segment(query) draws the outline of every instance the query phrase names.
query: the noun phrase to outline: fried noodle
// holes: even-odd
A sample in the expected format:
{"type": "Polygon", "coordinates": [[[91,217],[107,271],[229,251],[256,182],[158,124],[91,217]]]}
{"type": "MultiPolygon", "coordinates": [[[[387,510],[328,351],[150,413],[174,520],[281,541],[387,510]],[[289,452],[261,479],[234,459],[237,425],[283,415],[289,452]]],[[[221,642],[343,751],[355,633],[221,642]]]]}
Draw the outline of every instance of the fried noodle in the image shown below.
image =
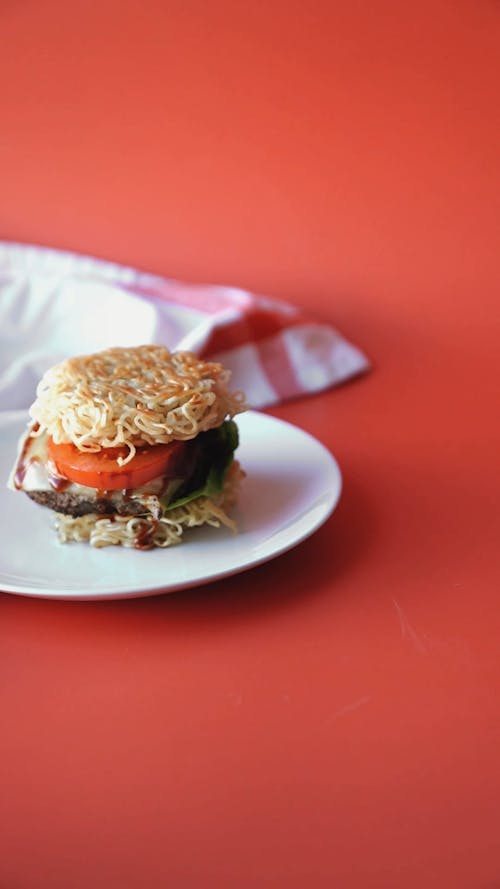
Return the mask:
{"type": "Polygon", "coordinates": [[[188,352],[171,352],[163,346],[145,345],[132,348],[113,348],[91,355],[67,359],[48,370],[38,384],[37,397],[30,411],[32,418],[40,424],[39,435],[46,430],[56,443],[73,443],[80,451],[97,452],[103,448],[127,446],[129,450],[126,456],[117,458],[121,465],[133,458],[137,446],[167,443],[173,440],[188,440],[234,416],[246,408],[243,392],[228,392],[230,372],[216,362],[207,362],[188,352]]]}

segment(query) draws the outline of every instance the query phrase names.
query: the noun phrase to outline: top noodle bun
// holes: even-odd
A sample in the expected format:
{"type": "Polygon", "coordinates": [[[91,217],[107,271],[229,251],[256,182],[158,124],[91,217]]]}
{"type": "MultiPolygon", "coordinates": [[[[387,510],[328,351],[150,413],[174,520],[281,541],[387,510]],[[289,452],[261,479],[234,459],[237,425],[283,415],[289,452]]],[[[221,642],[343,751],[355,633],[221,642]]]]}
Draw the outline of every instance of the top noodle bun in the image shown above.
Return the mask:
{"type": "Polygon", "coordinates": [[[30,410],[31,417],[40,425],[40,433],[46,431],[56,443],[73,443],[80,451],[96,452],[109,447],[128,446],[129,454],[118,462],[126,462],[132,458],[137,447],[193,438],[203,431],[219,426],[227,417],[231,417],[245,409],[243,392],[228,392],[230,372],[217,362],[207,362],[188,352],[171,352],[163,346],[144,345],[130,348],[113,348],[94,354],[67,359],[48,370],[37,387],[37,398],[30,410]]]}

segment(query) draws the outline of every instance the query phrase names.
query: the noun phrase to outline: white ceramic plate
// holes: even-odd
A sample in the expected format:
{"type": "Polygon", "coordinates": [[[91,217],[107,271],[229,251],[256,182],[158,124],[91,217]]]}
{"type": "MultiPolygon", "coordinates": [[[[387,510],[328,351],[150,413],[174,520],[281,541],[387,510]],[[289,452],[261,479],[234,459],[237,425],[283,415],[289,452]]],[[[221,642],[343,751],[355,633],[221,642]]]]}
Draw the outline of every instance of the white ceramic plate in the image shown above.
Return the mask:
{"type": "Polygon", "coordinates": [[[53,526],[53,514],[21,493],[8,490],[4,485],[15,457],[17,441],[27,420],[18,414],[0,415],[0,514],[3,518],[0,542],[0,589],[12,593],[50,598],[89,600],[136,597],[158,594],[198,585],[240,572],[267,561],[290,549],[308,537],[325,522],[337,504],[341,489],[341,475],[336,461],[324,446],[299,428],[267,415],[250,411],[237,418],[241,441],[237,456],[247,475],[243,485],[238,507],[233,513],[239,528],[237,536],[225,529],[202,528],[189,531],[181,545],[163,550],[140,551],[117,547],[95,549],[84,543],[59,544],[53,526]]]}

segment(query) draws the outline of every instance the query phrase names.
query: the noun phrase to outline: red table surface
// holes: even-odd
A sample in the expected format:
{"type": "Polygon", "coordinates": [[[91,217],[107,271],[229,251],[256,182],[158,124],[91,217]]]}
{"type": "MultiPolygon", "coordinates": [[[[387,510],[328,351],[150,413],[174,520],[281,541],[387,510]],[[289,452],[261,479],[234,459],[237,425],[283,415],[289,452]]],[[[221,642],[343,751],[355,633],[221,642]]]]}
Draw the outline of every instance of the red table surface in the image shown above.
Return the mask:
{"type": "Polygon", "coordinates": [[[314,536],[281,558],[236,577],[178,594],[127,602],[76,604],[0,595],[0,887],[6,889],[58,889],[180,887],[430,887],[488,889],[500,886],[499,749],[498,467],[499,5],[487,0],[336,2],[198,0],[136,3],[126,0],[12,0],[1,4],[1,237],[90,253],[184,279],[233,283],[290,299],[333,321],[371,355],[375,370],[352,384],[271,410],[313,434],[337,455],[346,484],[339,510],[314,536]]]}

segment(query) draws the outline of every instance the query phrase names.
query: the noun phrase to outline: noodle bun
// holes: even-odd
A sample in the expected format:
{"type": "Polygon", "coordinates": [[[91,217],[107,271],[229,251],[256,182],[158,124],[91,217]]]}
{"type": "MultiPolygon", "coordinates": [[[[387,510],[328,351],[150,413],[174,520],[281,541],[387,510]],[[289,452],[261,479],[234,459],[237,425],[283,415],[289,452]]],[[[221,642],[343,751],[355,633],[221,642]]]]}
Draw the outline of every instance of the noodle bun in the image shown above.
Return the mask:
{"type": "Polygon", "coordinates": [[[56,444],[72,442],[80,451],[97,452],[103,448],[127,446],[130,452],[117,460],[124,464],[134,457],[136,447],[194,438],[201,432],[218,426],[228,417],[232,417],[246,408],[243,393],[228,391],[230,372],[216,362],[207,362],[188,352],[171,352],[163,346],[145,345],[131,348],[112,348],[95,354],[67,359],[48,370],[37,387],[37,398],[30,411],[31,416],[40,426],[39,432],[47,431],[56,444]]]}

